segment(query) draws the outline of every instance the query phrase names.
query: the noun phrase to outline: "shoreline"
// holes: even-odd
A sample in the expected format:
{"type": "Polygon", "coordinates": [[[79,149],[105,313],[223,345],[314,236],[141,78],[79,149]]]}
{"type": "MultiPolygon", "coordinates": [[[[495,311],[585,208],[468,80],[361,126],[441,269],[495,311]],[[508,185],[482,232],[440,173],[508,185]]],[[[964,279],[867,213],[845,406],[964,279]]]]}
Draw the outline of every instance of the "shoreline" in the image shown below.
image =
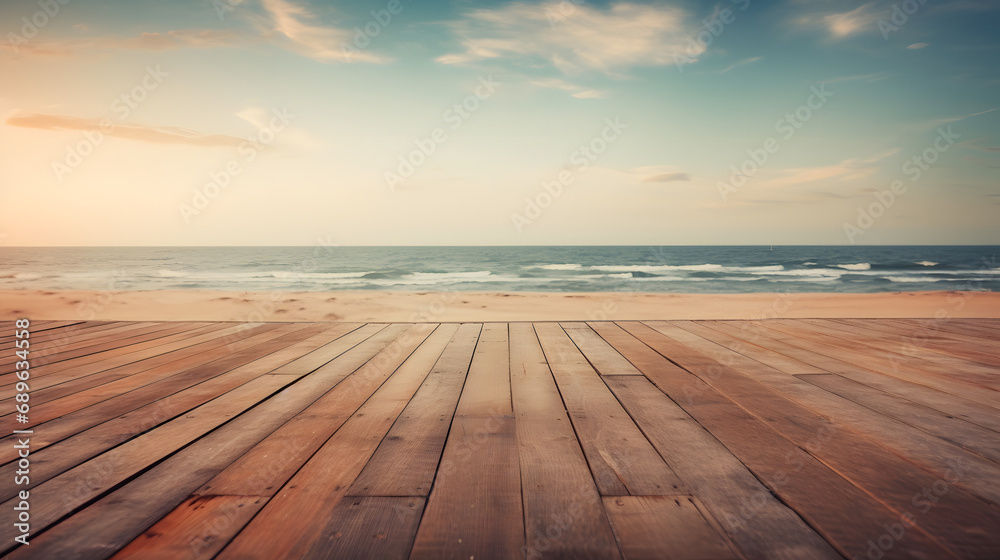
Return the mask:
{"type": "Polygon", "coordinates": [[[662,320],[734,320],[779,318],[1000,318],[1000,292],[966,292],[802,293],[693,294],[621,292],[412,292],[364,291],[302,292],[212,290],[99,291],[95,290],[0,290],[0,321],[24,317],[40,320],[204,321],[273,322],[319,321],[416,322],[662,320]]]}

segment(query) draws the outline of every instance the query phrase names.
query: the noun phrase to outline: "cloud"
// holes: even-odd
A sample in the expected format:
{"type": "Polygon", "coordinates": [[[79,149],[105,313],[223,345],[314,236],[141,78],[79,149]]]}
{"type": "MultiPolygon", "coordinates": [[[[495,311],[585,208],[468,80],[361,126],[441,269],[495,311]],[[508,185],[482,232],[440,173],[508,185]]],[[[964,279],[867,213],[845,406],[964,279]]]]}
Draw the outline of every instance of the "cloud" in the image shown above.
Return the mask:
{"type": "Polygon", "coordinates": [[[830,84],[851,81],[862,81],[869,83],[885,79],[891,75],[884,73],[873,73],[870,74],[846,76],[834,78],[820,82],[822,84],[830,84]]]}
{"type": "Polygon", "coordinates": [[[581,99],[602,98],[606,97],[606,93],[602,91],[587,88],[573,84],[557,78],[550,78],[546,79],[541,79],[533,80],[529,83],[538,87],[561,90],[569,92],[572,97],[581,99]]]}
{"type": "Polygon", "coordinates": [[[994,145],[987,145],[987,138],[977,138],[958,143],[961,145],[967,146],[981,151],[995,153],[1000,151],[1000,146],[994,145]]]}
{"type": "Polygon", "coordinates": [[[754,62],[758,61],[764,58],[763,56],[758,56],[749,58],[739,61],[724,69],[719,72],[721,74],[727,73],[737,67],[754,62]]]}
{"type": "Polygon", "coordinates": [[[877,171],[881,161],[899,152],[898,147],[866,158],[851,158],[833,165],[806,167],[789,168],[764,172],[765,178],[758,184],[764,188],[777,189],[789,187],[795,187],[821,180],[834,179],[841,181],[853,181],[871,176],[877,171]]]}
{"type": "Polygon", "coordinates": [[[680,172],[673,172],[671,173],[663,173],[644,177],[639,181],[644,183],[655,182],[663,182],[690,181],[691,177],[689,174],[680,172]]]}
{"type": "MultiPolygon", "coordinates": [[[[835,39],[841,39],[857,33],[865,29],[872,31],[878,31],[875,23],[879,17],[874,8],[874,2],[869,2],[847,12],[837,13],[831,13],[822,9],[812,13],[808,13],[797,17],[793,21],[796,25],[812,28],[818,27],[825,28],[831,37],[835,39]]],[[[809,4],[810,8],[815,4],[809,4]]]]}
{"type": "Polygon", "coordinates": [[[15,47],[7,42],[0,43],[0,47],[34,56],[65,56],[92,49],[166,51],[186,48],[207,49],[221,47],[246,47],[256,44],[267,43],[323,63],[344,62],[384,63],[390,61],[387,57],[362,49],[355,48],[353,44],[354,34],[352,30],[319,24],[314,14],[305,6],[286,0],[260,0],[264,12],[259,14],[242,7],[237,13],[239,18],[250,24],[250,29],[235,30],[205,29],[186,29],[161,32],[146,32],[134,37],[101,37],[81,40],[33,41],[15,47]]]}
{"type": "Polygon", "coordinates": [[[46,130],[66,130],[99,131],[107,136],[164,144],[177,144],[210,147],[237,147],[244,143],[245,139],[224,135],[205,135],[192,130],[175,127],[160,127],[137,124],[124,124],[114,123],[109,119],[83,118],[59,115],[36,114],[14,115],[5,120],[7,125],[46,130]]]}
{"type": "Polygon", "coordinates": [[[698,29],[688,26],[686,12],[680,8],[626,3],[616,3],[606,9],[553,1],[540,4],[512,3],[500,8],[471,10],[462,20],[448,24],[453,32],[462,39],[463,52],[446,54],[437,58],[437,62],[444,64],[472,63],[487,60],[503,60],[526,65],[541,61],[566,74],[576,74],[586,71],[598,71],[610,75],[620,75],[624,69],[635,66],[659,66],[675,63],[675,56],[686,55],[690,39],[698,29]]]}
{"type": "Polygon", "coordinates": [[[916,50],[925,48],[929,46],[931,44],[923,42],[919,42],[921,43],[915,43],[908,46],[905,48],[912,50],[916,50]]]}
{"type": "Polygon", "coordinates": [[[262,0],[262,4],[270,19],[264,22],[265,32],[272,32],[280,36],[277,42],[286,49],[321,62],[354,61],[374,63],[382,63],[388,60],[382,56],[353,47],[353,31],[317,24],[315,15],[306,7],[286,0],[262,0]]]}
{"type": "Polygon", "coordinates": [[[871,12],[872,4],[865,4],[849,12],[838,14],[831,14],[823,17],[823,22],[828,26],[830,34],[834,37],[841,38],[856,33],[876,20],[875,16],[871,12]]]}
{"type": "Polygon", "coordinates": [[[680,182],[687,182],[692,180],[692,175],[675,166],[663,165],[651,165],[649,166],[643,166],[626,170],[608,169],[616,174],[623,174],[629,177],[637,183],[657,183],[680,182]]]}
{"type": "Polygon", "coordinates": [[[110,47],[143,50],[170,50],[182,48],[207,48],[224,47],[255,42],[255,39],[239,32],[227,30],[177,30],[161,33],[142,33],[138,37],[119,39],[101,39],[95,42],[95,46],[102,47],[110,47]]]}
{"type": "Polygon", "coordinates": [[[1000,107],[996,107],[987,110],[965,115],[953,117],[946,117],[915,122],[904,127],[906,130],[919,131],[924,131],[948,124],[954,123],[972,117],[990,113],[996,110],[1000,107]]]}
{"type": "MultiPolygon", "coordinates": [[[[186,48],[207,48],[241,46],[260,42],[260,37],[243,32],[228,30],[176,30],[164,32],[147,32],[134,37],[100,37],[91,39],[38,42],[34,41],[19,45],[17,49],[19,54],[39,56],[68,56],[84,50],[100,49],[111,50],[124,49],[133,50],[162,51],[186,48]]],[[[6,43],[2,46],[14,51],[14,46],[6,43]]]]}

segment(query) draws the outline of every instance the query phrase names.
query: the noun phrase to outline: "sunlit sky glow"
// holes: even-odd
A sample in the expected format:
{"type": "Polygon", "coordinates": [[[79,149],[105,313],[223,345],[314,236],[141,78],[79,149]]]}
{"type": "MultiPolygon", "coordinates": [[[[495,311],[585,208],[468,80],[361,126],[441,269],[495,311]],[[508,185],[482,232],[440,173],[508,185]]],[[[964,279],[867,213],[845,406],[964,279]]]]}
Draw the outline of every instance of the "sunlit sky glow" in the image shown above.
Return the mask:
{"type": "Polygon", "coordinates": [[[994,0],[917,1],[747,0],[644,2],[487,2],[263,0],[72,0],[49,16],[36,0],[0,3],[0,243],[8,245],[311,245],[321,239],[345,245],[793,244],[997,244],[1000,236],[1000,5],[994,0]]]}

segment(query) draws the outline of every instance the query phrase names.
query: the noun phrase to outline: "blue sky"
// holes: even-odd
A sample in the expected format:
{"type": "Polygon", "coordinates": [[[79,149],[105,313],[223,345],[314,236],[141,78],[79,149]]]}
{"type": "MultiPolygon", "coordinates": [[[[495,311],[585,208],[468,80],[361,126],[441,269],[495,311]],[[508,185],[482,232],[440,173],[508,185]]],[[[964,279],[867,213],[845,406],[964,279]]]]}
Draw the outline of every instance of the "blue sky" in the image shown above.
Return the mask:
{"type": "Polygon", "coordinates": [[[322,239],[344,244],[787,244],[1000,243],[1000,73],[998,69],[1000,4],[984,0],[869,2],[819,0],[686,2],[496,2],[233,0],[138,1],[9,1],[0,5],[0,71],[6,77],[0,93],[0,242],[10,245],[310,245],[322,239]]]}

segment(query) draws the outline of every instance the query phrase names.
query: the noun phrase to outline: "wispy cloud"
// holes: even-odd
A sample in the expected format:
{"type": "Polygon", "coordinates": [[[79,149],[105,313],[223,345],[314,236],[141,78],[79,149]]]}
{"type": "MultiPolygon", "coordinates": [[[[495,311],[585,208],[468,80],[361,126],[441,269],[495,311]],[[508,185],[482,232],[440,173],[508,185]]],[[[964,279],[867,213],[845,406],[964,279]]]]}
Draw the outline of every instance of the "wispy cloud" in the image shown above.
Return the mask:
{"type": "MultiPolygon", "coordinates": [[[[286,49],[321,62],[340,62],[345,60],[343,45],[349,45],[354,37],[352,31],[318,23],[316,16],[305,6],[285,0],[262,0],[262,4],[269,18],[261,22],[265,33],[272,32],[277,35],[275,42],[286,49]]],[[[355,49],[351,54],[351,61],[378,63],[388,62],[387,58],[368,51],[355,49]]]]}
{"type": "Polygon", "coordinates": [[[236,147],[244,143],[245,139],[224,135],[208,135],[177,127],[150,126],[139,124],[114,124],[109,127],[106,119],[84,118],[60,115],[36,114],[13,115],[4,122],[11,126],[48,130],[100,130],[104,135],[140,141],[163,144],[178,144],[209,147],[236,147]]]}
{"type": "Polygon", "coordinates": [[[675,166],[663,165],[652,165],[648,166],[643,166],[626,170],[613,170],[617,173],[626,175],[634,181],[638,183],[658,183],[681,182],[688,182],[692,180],[692,176],[688,173],[675,166]]]}
{"type": "Polygon", "coordinates": [[[806,9],[811,10],[796,17],[791,21],[800,26],[810,28],[824,28],[832,39],[841,39],[856,34],[867,28],[877,31],[875,23],[879,17],[873,1],[846,12],[831,12],[827,3],[821,3],[817,9],[815,3],[809,3],[806,9]]]}
{"type": "Polygon", "coordinates": [[[924,42],[920,42],[918,43],[914,43],[910,45],[909,45],[905,48],[912,50],[917,50],[925,48],[929,46],[931,44],[924,42]]]}
{"type": "MultiPolygon", "coordinates": [[[[354,38],[354,30],[321,24],[317,17],[306,5],[286,0],[261,0],[262,11],[258,13],[248,7],[241,7],[237,15],[250,27],[243,29],[184,29],[159,32],[144,32],[137,36],[123,37],[108,36],[83,39],[68,39],[49,41],[32,41],[19,46],[19,54],[41,56],[66,56],[89,50],[139,50],[162,51],[187,48],[206,49],[222,47],[234,47],[241,48],[260,43],[268,43],[311,59],[324,63],[347,62],[386,63],[390,58],[365,49],[351,49],[349,60],[345,53],[345,46],[350,47],[354,38]]],[[[6,41],[0,44],[0,48],[14,50],[6,41]]]]}
{"type": "Polygon", "coordinates": [[[827,15],[822,18],[823,23],[827,26],[831,35],[836,38],[842,38],[856,33],[866,27],[874,23],[877,19],[872,10],[874,4],[865,4],[855,9],[848,12],[831,14],[827,15]]]}
{"type": "Polygon", "coordinates": [[[754,57],[741,60],[727,67],[719,72],[721,74],[727,73],[737,67],[754,62],[758,61],[764,58],[763,56],[758,56],[754,57]]]}
{"type": "Polygon", "coordinates": [[[648,176],[641,179],[639,181],[645,183],[654,182],[659,182],[661,183],[683,181],[690,181],[691,177],[689,174],[680,172],[674,172],[670,173],[664,173],[648,176]]]}
{"type": "Polygon", "coordinates": [[[875,82],[889,77],[891,75],[884,73],[870,73],[872,74],[855,75],[838,77],[819,82],[822,84],[831,84],[852,81],[875,82]]]}
{"type": "Polygon", "coordinates": [[[851,158],[832,165],[778,169],[763,173],[762,179],[758,184],[761,188],[778,189],[789,187],[797,187],[822,180],[835,179],[839,181],[853,181],[871,176],[878,170],[881,161],[901,151],[896,148],[867,157],[851,158]]]}
{"type": "Polygon", "coordinates": [[[581,99],[602,98],[606,97],[606,93],[602,91],[584,87],[556,78],[541,79],[533,80],[529,83],[538,87],[561,90],[569,92],[572,97],[581,99]]]}
{"type": "Polygon", "coordinates": [[[986,152],[995,153],[1000,152],[1000,146],[993,144],[988,144],[988,139],[984,138],[976,138],[970,140],[958,143],[961,145],[970,147],[974,149],[986,152]]]}
{"type": "Polygon", "coordinates": [[[500,8],[471,10],[462,20],[448,24],[459,38],[465,51],[441,56],[436,59],[441,64],[471,63],[487,60],[502,60],[522,64],[543,62],[566,74],[575,74],[590,70],[617,76],[628,67],[668,65],[674,62],[674,56],[683,54],[696,28],[689,27],[687,12],[672,6],[617,3],[605,9],[594,8],[584,4],[578,5],[561,20],[552,19],[552,14],[561,14],[559,1],[539,4],[513,3],[500,8]]]}
{"type": "Polygon", "coordinates": [[[990,109],[969,114],[951,117],[945,117],[914,122],[905,126],[906,130],[920,131],[924,131],[948,124],[954,123],[965,119],[990,113],[997,110],[1000,106],[990,109]]]}
{"type": "MultiPolygon", "coordinates": [[[[184,48],[206,48],[244,46],[262,41],[260,37],[248,33],[230,30],[177,30],[164,32],[148,32],[132,37],[99,37],[87,39],[72,39],[52,41],[34,41],[19,45],[18,50],[21,55],[48,56],[66,56],[93,49],[106,50],[134,50],[163,51],[184,48]]],[[[12,45],[5,42],[0,47],[12,49],[12,45]]]]}

